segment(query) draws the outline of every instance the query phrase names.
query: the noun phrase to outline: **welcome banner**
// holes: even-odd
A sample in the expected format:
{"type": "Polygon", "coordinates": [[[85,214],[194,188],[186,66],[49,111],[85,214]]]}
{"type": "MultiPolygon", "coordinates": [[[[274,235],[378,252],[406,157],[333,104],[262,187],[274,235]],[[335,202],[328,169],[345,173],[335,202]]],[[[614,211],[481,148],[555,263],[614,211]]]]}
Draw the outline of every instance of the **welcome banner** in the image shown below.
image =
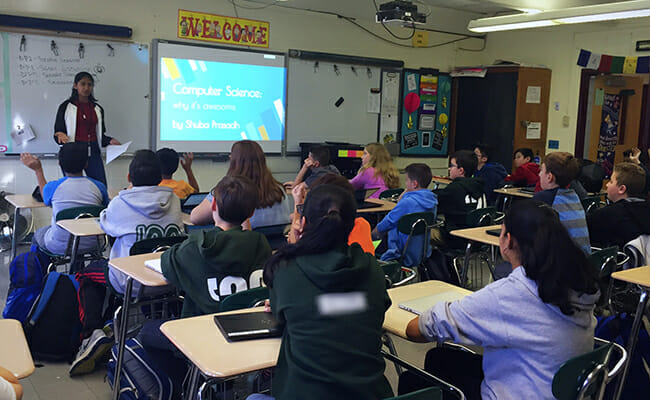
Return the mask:
{"type": "Polygon", "coordinates": [[[205,13],[190,11],[179,9],[178,12],[177,34],[178,38],[189,39],[226,44],[269,48],[269,23],[264,21],[237,18],[205,13]]]}

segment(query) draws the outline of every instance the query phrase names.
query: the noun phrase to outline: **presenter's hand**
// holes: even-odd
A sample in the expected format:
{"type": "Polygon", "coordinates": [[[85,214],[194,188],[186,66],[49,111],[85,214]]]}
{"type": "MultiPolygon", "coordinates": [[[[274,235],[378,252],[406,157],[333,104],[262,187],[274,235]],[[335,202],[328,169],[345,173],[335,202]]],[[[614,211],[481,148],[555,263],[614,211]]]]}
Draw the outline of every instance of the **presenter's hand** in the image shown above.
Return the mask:
{"type": "Polygon", "coordinates": [[[182,167],[185,171],[191,170],[192,163],[193,159],[193,153],[189,152],[190,153],[184,153],[183,157],[180,161],[180,163],[182,167]]]}
{"type": "Polygon", "coordinates": [[[40,160],[35,156],[29,153],[21,153],[20,158],[22,163],[29,168],[35,171],[42,170],[42,166],[40,160]]]}
{"type": "Polygon", "coordinates": [[[117,139],[113,138],[112,138],[109,143],[111,145],[121,145],[121,144],[117,139]]]}
{"type": "Polygon", "coordinates": [[[64,144],[69,142],[69,138],[67,134],[62,132],[56,132],[55,135],[59,144],[64,144]]]}

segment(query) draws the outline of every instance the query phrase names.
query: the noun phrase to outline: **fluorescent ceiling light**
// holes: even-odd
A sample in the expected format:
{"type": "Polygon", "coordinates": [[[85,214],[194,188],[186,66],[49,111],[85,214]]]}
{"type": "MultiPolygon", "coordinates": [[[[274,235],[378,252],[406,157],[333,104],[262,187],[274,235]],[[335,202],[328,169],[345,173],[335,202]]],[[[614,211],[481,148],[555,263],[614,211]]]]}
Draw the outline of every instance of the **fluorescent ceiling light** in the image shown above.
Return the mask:
{"type": "Polygon", "coordinates": [[[468,25],[468,30],[476,32],[487,32],[542,27],[563,24],[591,22],[642,17],[650,17],[650,0],[636,0],[623,2],[603,4],[547,11],[536,13],[524,13],[520,14],[479,19],[470,21],[468,25]]]}

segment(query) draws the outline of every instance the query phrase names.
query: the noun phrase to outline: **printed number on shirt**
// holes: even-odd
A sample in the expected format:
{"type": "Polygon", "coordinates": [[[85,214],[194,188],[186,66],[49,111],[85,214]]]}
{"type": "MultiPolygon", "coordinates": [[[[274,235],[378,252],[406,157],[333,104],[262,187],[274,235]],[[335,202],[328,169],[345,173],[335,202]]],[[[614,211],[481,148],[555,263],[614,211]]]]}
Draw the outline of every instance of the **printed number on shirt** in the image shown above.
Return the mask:
{"type": "Polygon", "coordinates": [[[218,282],[217,278],[207,278],[207,285],[209,294],[214,301],[220,301],[222,296],[226,296],[253,288],[263,286],[263,270],[259,269],[252,272],[249,278],[248,284],[245,279],[241,277],[227,276],[223,278],[221,282],[218,282]]]}

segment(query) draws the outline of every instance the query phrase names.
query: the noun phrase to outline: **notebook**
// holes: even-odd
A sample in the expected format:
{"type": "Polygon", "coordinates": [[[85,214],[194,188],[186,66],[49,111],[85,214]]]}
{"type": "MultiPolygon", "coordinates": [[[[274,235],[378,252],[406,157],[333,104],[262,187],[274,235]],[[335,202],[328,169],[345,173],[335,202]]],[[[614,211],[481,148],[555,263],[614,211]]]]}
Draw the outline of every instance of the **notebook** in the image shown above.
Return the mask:
{"type": "Polygon", "coordinates": [[[236,341],[266,338],[280,337],[282,335],[283,327],[275,318],[272,313],[261,311],[257,312],[244,313],[221,315],[215,315],[214,320],[226,339],[230,341],[236,341]]]}
{"type": "Polygon", "coordinates": [[[357,209],[365,209],[370,208],[381,207],[381,205],[376,203],[370,202],[365,201],[366,195],[366,190],[356,190],[355,193],[355,198],[357,205],[357,209]]]}
{"type": "Polygon", "coordinates": [[[463,298],[467,295],[451,290],[432,295],[413,299],[399,304],[399,308],[406,310],[415,314],[420,315],[427,310],[439,302],[446,301],[455,301],[463,298]]]}
{"type": "Polygon", "coordinates": [[[160,258],[156,259],[148,260],[144,262],[145,266],[157,272],[162,274],[161,265],[161,259],[160,258]]]}
{"type": "Polygon", "coordinates": [[[487,234],[499,237],[501,232],[501,229],[499,228],[495,229],[491,229],[487,230],[486,231],[487,234]]]}

